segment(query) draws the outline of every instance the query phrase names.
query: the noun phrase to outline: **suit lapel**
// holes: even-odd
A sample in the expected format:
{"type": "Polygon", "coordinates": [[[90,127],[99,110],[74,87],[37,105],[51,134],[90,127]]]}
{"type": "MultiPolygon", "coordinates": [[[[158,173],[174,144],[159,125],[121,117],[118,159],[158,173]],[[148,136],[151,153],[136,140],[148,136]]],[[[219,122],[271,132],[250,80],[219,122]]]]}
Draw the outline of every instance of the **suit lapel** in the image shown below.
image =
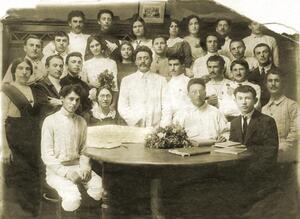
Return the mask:
{"type": "Polygon", "coordinates": [[[256,130],[257,125],[256,124],[258,123],[260,112],[259,112],[256,110],[255,110],[252,115],[250,122],[247,128],[247,132],[245,137],[244,142],[246,144],[256,130]]]}

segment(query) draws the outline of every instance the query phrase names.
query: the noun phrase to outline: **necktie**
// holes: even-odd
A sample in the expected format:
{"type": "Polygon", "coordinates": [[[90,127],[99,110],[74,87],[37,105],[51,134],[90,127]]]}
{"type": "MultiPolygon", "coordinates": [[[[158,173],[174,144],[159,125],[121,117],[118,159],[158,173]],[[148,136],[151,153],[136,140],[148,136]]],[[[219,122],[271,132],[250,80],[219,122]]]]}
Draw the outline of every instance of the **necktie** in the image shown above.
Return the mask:
{"type": "Polygon", "coordinates": [[[248,127],[247,121],[247,117],[245,116],[241,117],[243,118],[243,124],[242,131],[243,137],[242,135],[243,139],[243,144],[244,142],[247,130],[247,125],[248,127]]]}
{"type": "Polygon", "coordinates": [[[266,74],[265,71],[264,67],[262,67],[261,72],[261,78],[264,79],[265,79],[266,74]]]}

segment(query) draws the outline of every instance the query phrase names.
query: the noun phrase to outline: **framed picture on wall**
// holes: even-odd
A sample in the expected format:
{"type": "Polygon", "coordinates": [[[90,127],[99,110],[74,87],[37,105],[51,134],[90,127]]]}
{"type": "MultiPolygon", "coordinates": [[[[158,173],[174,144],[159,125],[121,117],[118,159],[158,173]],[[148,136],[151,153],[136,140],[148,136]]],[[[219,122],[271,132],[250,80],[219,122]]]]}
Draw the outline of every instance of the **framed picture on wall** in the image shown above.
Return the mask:
{"type": "Polygon", "coordinates": [[[162,23],[164,22],[165,8],[165,2],[147,2],[143,3],[139,3],[139,16],[143,18],[144,19],[146,23],[162,23]]]}

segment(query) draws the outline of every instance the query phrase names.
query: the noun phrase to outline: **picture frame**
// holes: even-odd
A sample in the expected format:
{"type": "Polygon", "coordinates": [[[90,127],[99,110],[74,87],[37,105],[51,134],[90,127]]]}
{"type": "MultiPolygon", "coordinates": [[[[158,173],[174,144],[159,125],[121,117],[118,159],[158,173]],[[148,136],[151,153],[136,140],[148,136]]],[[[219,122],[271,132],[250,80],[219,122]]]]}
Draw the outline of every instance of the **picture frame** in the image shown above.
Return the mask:
{"type": "Polygon", "coordinates": [[[146,23],[162,23],[164,22],[165,8],[165,2],[146,2],[144,3],[139,3],[139,16],[143,18],[146,23]]]}

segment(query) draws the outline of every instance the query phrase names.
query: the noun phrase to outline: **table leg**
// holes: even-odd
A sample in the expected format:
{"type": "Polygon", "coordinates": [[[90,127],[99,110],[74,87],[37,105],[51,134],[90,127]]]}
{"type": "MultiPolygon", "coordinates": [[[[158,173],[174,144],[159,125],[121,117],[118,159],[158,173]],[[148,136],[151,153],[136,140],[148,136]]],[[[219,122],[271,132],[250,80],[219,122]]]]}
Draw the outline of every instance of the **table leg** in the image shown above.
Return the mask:
{"type": "Polygon", "coordinates": [[[152,218],[155,219],[164,219],[166,218],[164,214],[163,204],[162,197],[162,190],[161,179],[157,179],[157,178],[151,180],[151,189],[150,193],[151,197],[151,204],[152,218]]]}

